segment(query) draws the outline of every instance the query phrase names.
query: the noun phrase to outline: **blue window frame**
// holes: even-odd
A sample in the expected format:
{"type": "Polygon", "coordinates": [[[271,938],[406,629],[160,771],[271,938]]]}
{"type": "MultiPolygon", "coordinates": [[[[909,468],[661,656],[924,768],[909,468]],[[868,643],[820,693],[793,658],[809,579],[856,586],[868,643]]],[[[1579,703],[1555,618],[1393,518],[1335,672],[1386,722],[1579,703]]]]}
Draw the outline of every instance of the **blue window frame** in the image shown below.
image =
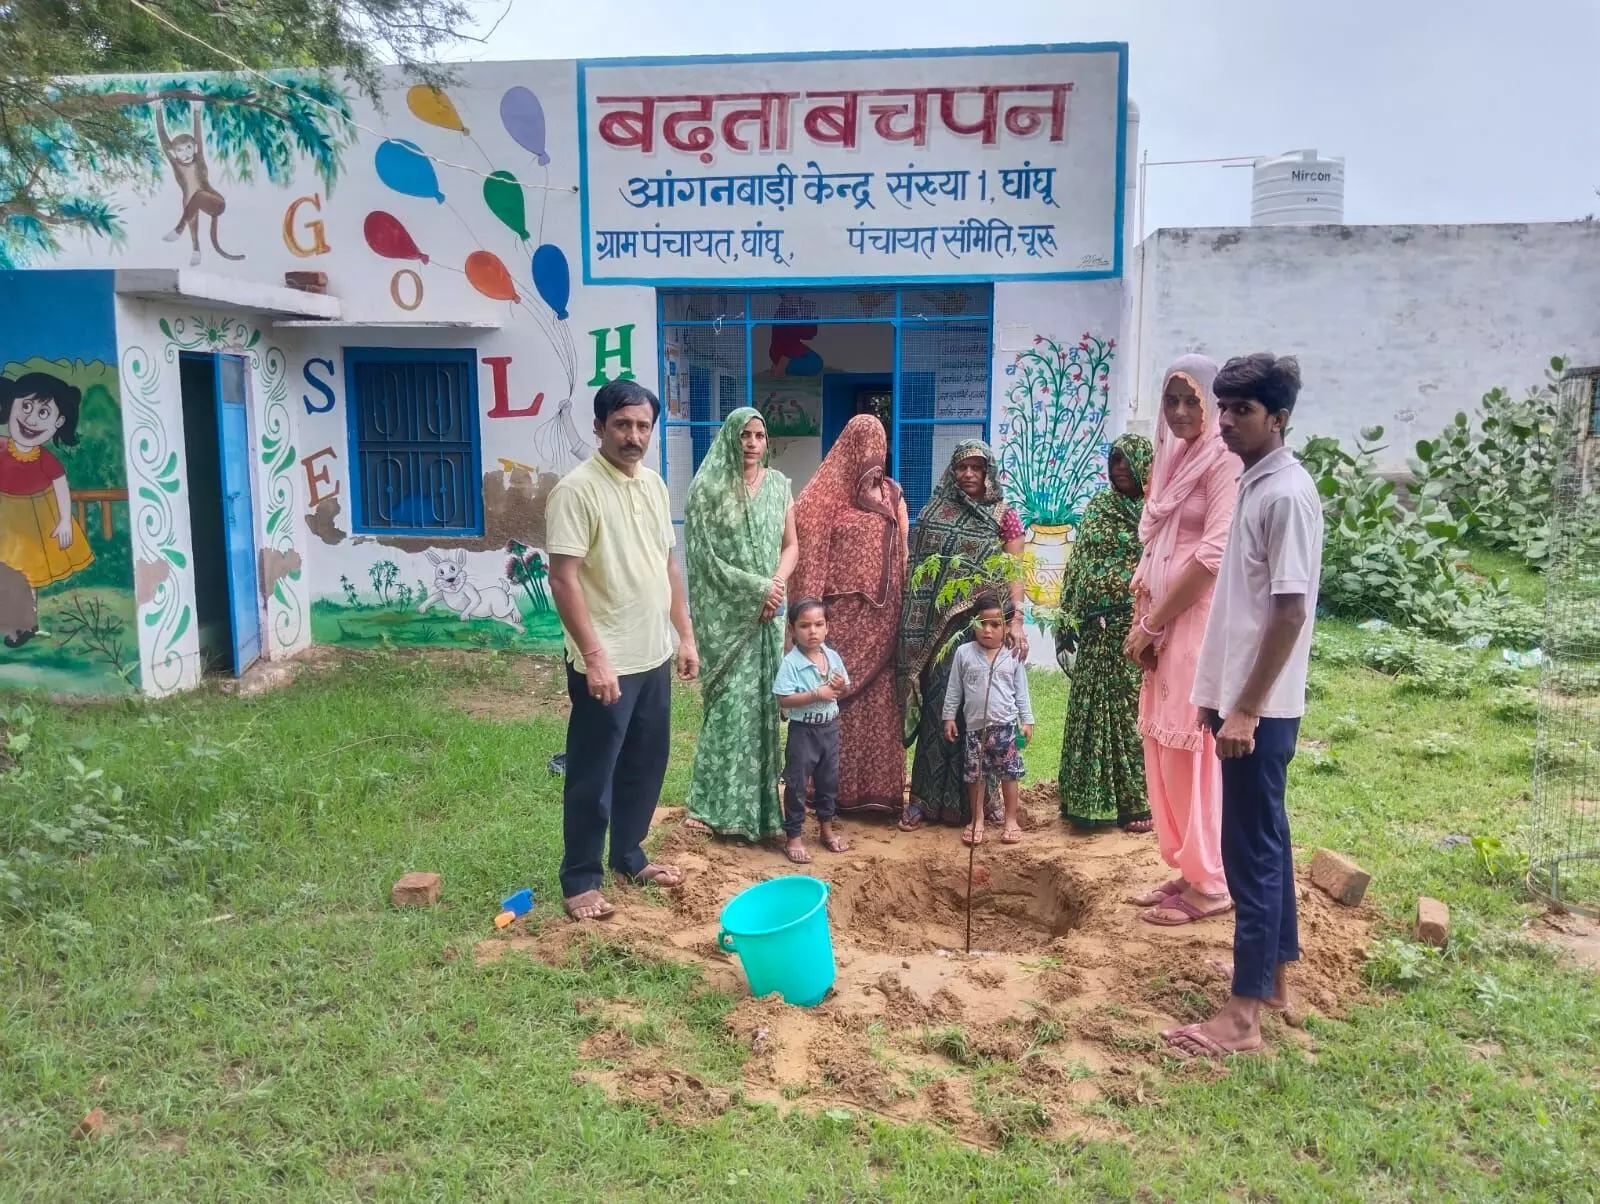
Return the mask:
{"type": "Polygon", "coordinates": [[[908,508],[913,517],[927,499],[953,447],[962,439],[989,437],[993,350],[993,290],[990,284],[921,282],[899,286],[849,283],[832,288],[658,290],[660,370],[668,407],[660,447],[661,469],[679,516],[689,481],[726,415],[739,406],[754,403],[759,354],[752,337],[758,327],[864,324],[893,327],[893,417],[889,432],[891,470],[904,489],[908,508]],[[675,344],[680,362],[668,363],[668,342],[675,344]],[[966,403],[976,389],[982,400],[976,409],[966,403]]]}
{"type": "Polygon", "coordinates": [[[482,489],[476,353],[470,349],[356,348],[344,348],[348,424],[352,465],[350,477],[353,532],[363,534],[464,537],[483,534],[482,489]]]}

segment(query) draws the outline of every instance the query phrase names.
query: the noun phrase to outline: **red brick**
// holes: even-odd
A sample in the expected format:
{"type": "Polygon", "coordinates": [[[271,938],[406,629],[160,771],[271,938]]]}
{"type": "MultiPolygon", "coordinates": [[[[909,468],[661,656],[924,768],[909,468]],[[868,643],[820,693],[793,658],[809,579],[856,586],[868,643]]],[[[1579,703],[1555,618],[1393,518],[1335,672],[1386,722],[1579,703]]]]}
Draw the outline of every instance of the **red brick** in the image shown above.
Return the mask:
{"type": "Polygon", "coordinates": [[[438,902],[441,888],[440,874],[428,872],[409,872],[394,884],[391,891],[391,904],[397,907],[428,907],[438,902]]]}
{"type": "Polygon", "coordinates": [[[1447,945],[1449,937],[1449,910],[1446,904],[1430,897],[1418,896],[1413,934],[1416,941],[1443,948],[1447,945]]]}
{"type": "Polygon", "coordinates": [[[285,283],[288,288],[315,294],[326,294],[328,279],[326,273],[318,271],[287,271],[285,275],[285,283]]]}
{"type": "Polygon", "coordinates": [[[88,1113],[70,1133],[71,1140],[95,1140],[107,1134],[110,1127],[103,1111],[98,1107],[88,1113]]]}
{"type": "Polygon", "coordinates": [[[1310,872],[1312,883],[1343,905],[1353,907],[1361,902],[1371,881],[1370,874],[1344,855],[1327,849],[1318,849],[1314,857],[1310,872]]]}

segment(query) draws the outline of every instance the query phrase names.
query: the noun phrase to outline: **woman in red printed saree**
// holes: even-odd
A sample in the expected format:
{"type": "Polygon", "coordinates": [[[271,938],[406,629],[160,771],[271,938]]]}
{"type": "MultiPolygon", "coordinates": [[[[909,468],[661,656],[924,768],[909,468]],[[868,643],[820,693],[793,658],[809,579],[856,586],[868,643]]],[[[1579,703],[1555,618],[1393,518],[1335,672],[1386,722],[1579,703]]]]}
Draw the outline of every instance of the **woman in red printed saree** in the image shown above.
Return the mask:
{"type": "Polygon", "coordinates": [[[839,699],[841,714],[839,811],[898,814],[902,806],[905,769],[895,671],[898,631],[906,572],[908,519],[900,487],[884,473],[888,441],[880,420],[869,414],[852,418],[794,504],[800,559],[787,587],[789,600],[820,597],[827,607],[828,642],[842,657],[850,677],[848,692],[839,699]]]}

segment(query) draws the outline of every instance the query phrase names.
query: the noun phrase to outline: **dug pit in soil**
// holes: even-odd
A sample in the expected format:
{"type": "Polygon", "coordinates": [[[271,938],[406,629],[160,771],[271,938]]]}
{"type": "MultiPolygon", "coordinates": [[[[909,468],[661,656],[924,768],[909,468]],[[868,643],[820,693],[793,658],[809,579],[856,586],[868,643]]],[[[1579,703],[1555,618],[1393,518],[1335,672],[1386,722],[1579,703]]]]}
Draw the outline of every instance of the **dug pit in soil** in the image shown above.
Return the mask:
{"type": "MultiPolygon", "coordinates": [[[[703,970],[707,985],[739,1000],[724,1020],[729,1039],[749,1052],[740,1084],[746,1097],[813,1109],[855,1105],[887,1117],[950,1126],[964,1140],[1003,1142],[1020,1131],[1059,1138],[1106,1130],[1081,1110],[1089,1100],[1159,1098],[1159,1078],[1168,1071],[1159,1030],[1205,1017],[1227,997],[1228,978],[1212,964],[1231,962],[1232,916],[1171,929],[1148,925],[1125,897],[1170,878],[1153,836],[1113,832],[1087,837],[1071,836],[1058,819],[1053,787],[1035,786],[1024,793],[1024,842],[1005,847],[993,836],[974,856],[972,955],[963,954],[968,853],[952,828],[899,832],[892,823],[846,820],[839,825],[853,847],[841,856],[827,853],[812,838],[812,865],[790,865],[778,845],[754,846],[685,830],[678,810],[657,812],[655,854],[688,872],[683,888],[665,893],[618,886],[609,891],[618,913],[607,925],[575,926],[553,916],[481,943],[479,960],[525,953],[560,963],[575,942],[619,942],[644,955],[693,963],[703,970]],[[828,881],[830,922],[838,970],[834,992],[815,1009],[750,998],[737,960],[717,946],[720,910],[736,893],[762,880],[806,872],[828,881]]],[[[1360,968],[1375,912],[1337,906],[1301,877],[1299,902],[1303,959],[1290,971],[1295,1023],[1308,1010],[1336,1016],[1360,991],[1360,968]]],[[[595,1060],[591,1081],[609,1093],[662,1109],[659,1098],[629,1089],[626,1056],[595,1060]]],[[[698,1075],[692,1049],[656,1048],[648,1057],[659,1069],[698,1075]]],[[[1275,1016],[1264,1023],[1269,1044],[1308,1041],[1275,1016]]]]}
{"type": "MultiPolygon", "coordinates": [[[[955,857],[940,853],[913,864],[879,857],[853,861],[846,870],[830,875],[833,887],[829,905],[831,922],[848,932],[859,947],[895,951],[966,950],[967,939],[968,857],[964,850],[955,857]]],[[[1038,953],[1079,926],[1092,897],[1092,887],[1067,866],[1028,860],[1025,856],[996,861],[973,859],[974,872],[971,893],[971,949],[988,952],[1038,953]]]]}

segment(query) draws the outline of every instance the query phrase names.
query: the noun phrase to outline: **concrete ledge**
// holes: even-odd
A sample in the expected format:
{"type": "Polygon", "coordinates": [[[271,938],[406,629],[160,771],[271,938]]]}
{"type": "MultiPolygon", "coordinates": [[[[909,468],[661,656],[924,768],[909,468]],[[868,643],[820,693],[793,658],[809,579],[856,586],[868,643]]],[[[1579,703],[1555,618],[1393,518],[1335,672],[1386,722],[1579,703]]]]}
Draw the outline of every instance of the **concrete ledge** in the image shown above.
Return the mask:
{"type": "Polygon", "coordinates": [[[198,302],[214,307],[313,319],[337,320],[343,312],[338,297],[312,294],[279,285],[216,275],[193,269],[122,269],[115,272],[115,291],[120,295],[159,301],[179,299],[198,302]]]}

